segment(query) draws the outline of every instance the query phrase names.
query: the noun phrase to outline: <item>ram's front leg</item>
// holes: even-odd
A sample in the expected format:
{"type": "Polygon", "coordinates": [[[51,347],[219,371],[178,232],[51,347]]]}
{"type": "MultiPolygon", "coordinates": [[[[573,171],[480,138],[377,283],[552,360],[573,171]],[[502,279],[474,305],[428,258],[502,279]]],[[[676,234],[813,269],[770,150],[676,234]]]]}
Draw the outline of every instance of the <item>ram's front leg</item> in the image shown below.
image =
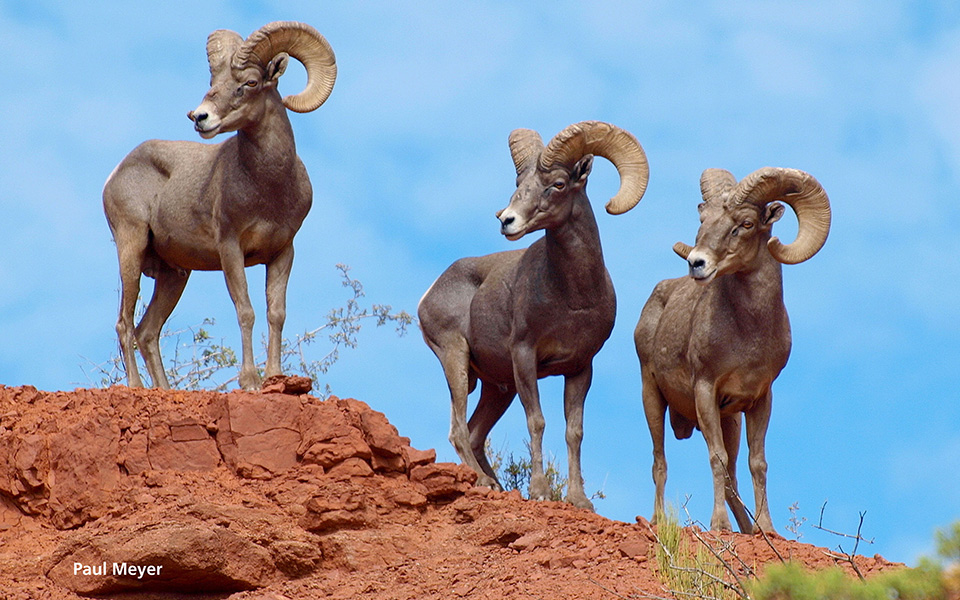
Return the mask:
{"type": "Polygon", "coordinates": [[[752,410],[746,413],[747,437],[749,453],[749,461],[755,495],[755,509],[758,526],[765,532],[775,533],[770,514],[767,493],[767,462],[765,458],[765,439],[772,407],[772,389],[768,388],[767,392],[762,400],[755,405],[752,410]]]}
{"type": "Polygon", "coordinates": [[[527,345],[517,345],[512,348],[512,358],[515,383],[526,417],[528,430],[530,437],[531,475],[529,490],[530,499],[544,500],[550,498],[549,484],[545,475],[543,467],[542,448],[542,440],[545,423],[541,408],[537,383],[536,356],[535,350],[527,345]]]}
{"type": "Polygon", "coordinates": [[[583,371],[574,375],[565,376],[564,406],[566,425],[566,441],[568,453],[568,489],[566,501],[578,507],[594,510],[593,503],[586,497],[581,468],[581,447],[583,435],[583,414],[586,395],[590,387],[592,379],[592,365],[588,365],[583,371]]]}
{"type": "Polygon", "coordinates": [[[292,242],[271,262],[266,267],[266,296],[268,329],[269,327],[267,358],[265,373],[267,377],[282,374],[281,360],[282,332],[286,315],[286,294],[288,282],[292,267],[294,255],[292,242]]]}
{"type": "Polygon", "coordinates": [[[257,371],[253,356],[252,332],[255,319],[255,314],[249,298],[247,283],[244,268],[244,256],[238,243],[226,241],[221,243],[220,252],[221,264],[230,296],[235,305],[241,332],[242,357],[239,378],[240,387],[246,390],[256,390],[260,384],[260,377],[257,371]]]}
{"type": "Polygon", "coordinates": [[[725,448],[718,405],[716,398],[714,382],[706,380],[699,380],[694,384],[695,399],[698,421],[707,446],[714,485],[714,503],[710,526],[711,530],[731,531],[732,527],[725,503],[728,472],[728,456],[725,448]]]}

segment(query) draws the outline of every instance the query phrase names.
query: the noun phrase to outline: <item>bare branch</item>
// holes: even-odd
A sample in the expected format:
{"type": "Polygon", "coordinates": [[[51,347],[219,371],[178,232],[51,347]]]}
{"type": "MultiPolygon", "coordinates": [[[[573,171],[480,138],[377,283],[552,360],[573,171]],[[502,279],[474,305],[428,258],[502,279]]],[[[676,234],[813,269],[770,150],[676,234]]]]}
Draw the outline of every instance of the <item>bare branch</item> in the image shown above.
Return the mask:
{"type": "MultiPolygon", "coordinates": [[[[408,326],[415,324],[417,319],[405,311],[393,312],[389,305],[373,304],[368,307],[361,306],[359,300],[365,296],[362,284],[349,275],[349,266],[337,264],[342,286],[350,289],[352,293],[343,306],[330,310],[324,323],[313,329],[281,342],[281,362],[284,372],[299,372],[313,380],[315,390],[320,388],[319,378],[339,359],[341,347],[356,348],[358,344],[358,335],[364,320],[374,319],[378,327],[389,322],[395,323],[398,335],[405,335],[408,326]],[[306,347],[317,341],[318,335],[327,331],[331,349],[318,360],[309,360],[306,347]]],[[[184,389],[213,389],[222,392],[239,380],[239,375],[235,371],[231,377],[221,381],[225,368],[238,366],[237,353],[221,339],[216,341],[208,328],[216,323],[208,317],[199,325],[161,333],[161,344],[174,345],[173,356],[165,363],[165,373],[173,388],[184,389]]],[[[98,377],[100,386],[105,387],[119,383],[124,379],[125,371],[118,346],[116,353],[106,361],[98,364],[85,359],[90,364],[89,373],[98,377]]],[[[265,335],[262,340],[262,350],[254,359],[255,366],[262,375],[265,370],[267,342],[265,335]]],[[[137,314],[142,315],[144,311],[142,302],[138,302],[137,314]]],[[[325,385],[326,395],[330,394],[329,387],[325,385]]],[[[142,356],[136,359],[143,366],[142,356]]]]}
{"type": "Polygon", "coordinates": [[[860,513],[860,525],[859,523],[857,534],[853,535],[835,531],[822,526],[823,516],[827,501],[825,501],[821,507],[820,515],[820,519],[817,525],[813,525],[812,527],[831,534],[856,540],[858,545],[861,540],[873,545],[874,539],[866,539],[862,537],[860,533],[865,515],[865,511],[860,513]]]}
{"type": "MultiPolygon", "coordinates": [[[[747,599],[750,598],[743,583],[735,569],[730,564],[714,547],[713,545],[707,542],[699,532],[697,527],[690,527],[690,531],[702,546],[707,549],[728,573],[734,578],[736,585],[730,583],[705,572],[703,574],[714,578],[725,587],[736,593],[739,597],[747,599]]],[[[683,507],[689,518],[690,514],[687,508],[688,499],[684,502],[683,507]]],[[[744,562],[740,559],[736,552],[732,551],[733,555],[738,559],[740,563],[746,566],[744,562]]],[[[747,572],[752,575],[752,568],[747,572]]],[[[728,547],[727,550],[733,550],[728,547]]]]}
{"type": "Polygon", "coordinates": [[[756,530],[760,531],[761,535],[767,544],[778,558],[781,563],[786,562],[784,558],[769,538],[766,532],[761,528],[755,515],[746,505],[734,486],[732,486],[729,474],[724,469],[724,473],[726,480],[727,491],[732,493],[743,508],[753,523],[756,530]]]}
{"type": "Polygon", "coordinates": [[[848,563],[861,581],[865,581],[865,577],[856,563],[855,556],[861,541],[864,541],[870,544],[874,543],[873,539],[868,540],[862,537],[861,533],[866,511],[859,512],[859,522],[856,535],[852,535],[827,529],[822,526],[823,516],[827,502],[825,499],[820,511],[820,518],[818,524],[812,527],[831,534],[855,540],[853,552],[849,553],[843,550],[842,546],[838,544],[838,549],[843,555],[838,555],[828,552],[827,555],[836,560],[848,563]]]}

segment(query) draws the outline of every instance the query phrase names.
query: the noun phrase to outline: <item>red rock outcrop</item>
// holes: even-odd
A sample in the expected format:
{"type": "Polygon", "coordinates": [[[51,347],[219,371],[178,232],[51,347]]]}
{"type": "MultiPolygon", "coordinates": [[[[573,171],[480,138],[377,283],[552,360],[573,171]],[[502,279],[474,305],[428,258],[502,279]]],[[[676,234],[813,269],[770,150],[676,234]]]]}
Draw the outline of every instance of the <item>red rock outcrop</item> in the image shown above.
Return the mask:
{"type": "MultiPolygon", "coordinates": [[[[122,593],[127,598],[190,593],[199,597],[256,600],[313,597],[391,599],[420,599],[532,597],[593,598],[608,594],[630,597],[640,592],[664,595],[650,562],[653,534],[645,520],[622,524],[559,502],[529,502],[515,492],[501,493],[474,487],[475,473],[460,465],[436,462],[436,451],[414,449],[381,414],[358,400],[279,393],[304,389],[281,380],[270,382],[265,393],[168,392],[125,388],[52,392],[0,386],[0,598],[57,600],[122,593]]],[[[748,565],[775,559],[767,543],[757,537],[727,535],[748,565]]],[[[820,549],[776,539],[780,552],[819,567],[832,563],[820,549]]],[[[881,558],[858,557],[858,568],[867,573],[895,567],[881,558]]]]}
{"type": "MultiPolygon", "coordinates": [[[[105,594],[139,589],[224,592],[257,589],[273,582],[313,572],[322,558],[320,534],[377,526],[383,512],[410,512],[415,521],[431,500],[448,500],[470,489],[477,476],[461,465],[435,463],[435,452],[413,449],[383,415],[357,400],[270,393],[159,392],[116,387],[109,390],[43,393],[31,388],[0,388],[0,492],[5,520],[21,512],[66,533],[44,570],[49,579],[79,594],[105,594]],[[201,489],[209,493],[209,479],[224,479],[226,469],[235,474],[234,488],[244,481],[271,483],[261,499],[237,505],[219,488],[212,503],[196,496],[201,489]],[[157,573],[135,578],[116,565],[155,565],[157,573]]],[[[280,381],[269,382],[268,389],[303,389],[280,381]]]]}

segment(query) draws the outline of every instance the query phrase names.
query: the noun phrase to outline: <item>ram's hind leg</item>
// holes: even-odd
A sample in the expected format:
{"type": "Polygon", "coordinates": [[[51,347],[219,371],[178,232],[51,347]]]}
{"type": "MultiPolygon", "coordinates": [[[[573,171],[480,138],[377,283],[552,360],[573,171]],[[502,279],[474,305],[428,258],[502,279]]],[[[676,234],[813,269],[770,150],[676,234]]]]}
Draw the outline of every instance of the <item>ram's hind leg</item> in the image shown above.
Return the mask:
{"type": "Polygon", "coordinates": [[[136,329],[136,337],[153,385],[168,390],[170,386],[163,365],[159,345],[161,329],[177,304],[188,280],[190,272],[177,270],[159,260],[158,269],[156,274],[153,296],[142,319],[136,329]]]}
{"type": "Polygon", "coordinates": [[[441,362],[451,397],[451,424],[449,440],[462,462],[475,471],[482,479],[485,473],[475,456],[470,445],[470,436],[467,420],[467,398],[476,383],[475,377],[471,377],[469,362],[469,350],[466,340],[458,333],[450,333],[442,337],[442,343],[438,344],[428,341],[428,343],[441,362]]]}
{"type": "Polygon", "coordinates": [[[665,419],[667,407],[667,403],[660,391],[655,378],[648,368],[641,367],[642,385],[642,400],[645,415],[652,441],[653,455],[652,475],[655,485],[655,496],[652,522],[656,523],[664,513],[665,509],[664,498],[667,475],[667,464],[665,456],[665,419]]]}
{"type": "Polygon", "coordinates": [[[739,492],[736,470],[740,444],[742,413],[737,413],[721,417],[721,427],[725,449],[727,454],[726,501],[733,513],[741,533],[753,534],[753,523],[744,504],[739,492]]]}
{"type": "Polygon", "coordinates": [[[468,423],[468,427],[472,452],[480,466],[483,474],[477,481],[477,485],[490,487],[499,490],[503,489],[486,455],[486,442],[490,431],[511,404],[516,395],[516,391],[510,387],[484,382],[481,386],[481,395],[477,406],[468,423]]]}
{"type": "Polygon", "coordinates": [[[148,229],[145,225],[141,227],[131,227],[113,232],[117,248],[121,283],[121,295],[118,318],[116,328],[128,386],[133,387],[143,387],[142,381],[138,371],[136,355],[136,342],[134,322],[136,307],[140,289],[140,281],[145,253],[149,239],[148,229]]]}

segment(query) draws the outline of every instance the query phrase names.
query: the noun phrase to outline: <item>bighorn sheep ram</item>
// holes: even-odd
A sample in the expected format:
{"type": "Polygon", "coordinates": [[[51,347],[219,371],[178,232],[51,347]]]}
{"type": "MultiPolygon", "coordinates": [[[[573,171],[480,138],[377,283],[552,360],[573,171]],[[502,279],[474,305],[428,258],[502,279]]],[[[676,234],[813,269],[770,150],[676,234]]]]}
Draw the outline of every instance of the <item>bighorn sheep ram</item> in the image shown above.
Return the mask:
{"type": "Polygon", "coordinates": [[[607,158],[619,169],[620,189],[605,207],[610,214],[622,214],[637,205],[646,188],[648,165],[642,147],[630,133],[604,122],[581,122],[565,128],[544,147],[541,137],[533,130],[517,129],[510,134],[509,143],[517,174],[517,187],[507,207],[497,213],[503,236],[512,241],[542,228],[546,234],[529,248],[458,260],[438,278],[420,301],[418,312],[424,339],[442,363],[452,399],[451,442],[463,462],[479,473],[478,485],[500,487],[483,450],[488,433],[518,393],[527,417],[532,465],[530,496],[542,499],[548,496],[548,485],[542,465],[542,436],[544,428],[537,379],[552,375],[565,376],[564,402],[569,473],[567,501],[579,507],[593,508],[584,491],[580,462],[584,400],[592,378],[592,360],[609,336],[614,325],[616,302],[614,288],[604,264],[597,224],[585,188],[595,154],[607,158]],[[477,378],[483,383],[478,404],[467,424],[467,395],[476,388],[477,378]]]}
{"type": "Polygon", "coordinates": [[[785,365],[791,348],[790,326],[783,301],[782,264],[796,264],[811,258],[825,243],[832,218],[827,196],[820,184],[807,173],[793,169],[762,168],[738,182],[727,170],[707,169],[700,178],[703,201],[699,207],[701,223],[694,248],[678,241],[673,250],[689,262],[689,276],[660,282],[645,305],[635,331],[635,343],[641,365],[643,406],[653,441],[653,477],[655,484],[655,515],[662,513],[666,472],[664,449],[664,416],[669,407],[671,425],[678,440],[690,437],[694,428],[701,429],[708,447],[715,496],[710,528],[728,530],[732,527],[723,499],[727,500],[743,533],[755,530],[737,490],[736,463],[740,443],[741,413],[745,413],[750,466],[755,496],[756,522],[763,531],[774,531],[767,501],[764,441],[771,411],[773,382],[785,365]],[[771,227],[782,215],[785,209],[779,200],[791,206],[798,217],[798,238],[787,246],[771,235],[771,227]]]}
{"type": "Polygon", "coordinates": [[[219,144],[152,140],[139,145],[118,165],[105,184],[103,195],[104,210],[117,247],[121,279],[121,297],[117,331],[129,386],[142,386],[133,349],[139,346],[154,386],[170,387],[160,358],[159,339],[161,328],[175,307],[192,270],[222,270],[237,313],[242,335],[242,363],[238,382],[245,389],[255,388],[260,380],[253,358],[252,335],[254,312],[249,299],[244,267],[259,264],[266,264],[266,291],[269,332],[266,376],[281,373],[280,346],[285,315],[286,289],[294,255],[292,240],[312,205],[312,189],[305,167],[296,153],[294,135],[286,110],[308,113],[327,101],[336,77],[335,55],[326,40],[311,26],[294,22],[274,22],[251,34],[247,41],[233,31],[219,30],[211,34],[206,45],[212,83],[201,104],[188,114],[200,136],[207,140],[221,133],[236,131],[236,135],[219,144]],[[305,65],[308,81],[303,92],[281,99],[277,86],[291,55],[305,65]],[[154,294],[137,328],[133,324],[142,273],[155,279],[154,294]]]}

